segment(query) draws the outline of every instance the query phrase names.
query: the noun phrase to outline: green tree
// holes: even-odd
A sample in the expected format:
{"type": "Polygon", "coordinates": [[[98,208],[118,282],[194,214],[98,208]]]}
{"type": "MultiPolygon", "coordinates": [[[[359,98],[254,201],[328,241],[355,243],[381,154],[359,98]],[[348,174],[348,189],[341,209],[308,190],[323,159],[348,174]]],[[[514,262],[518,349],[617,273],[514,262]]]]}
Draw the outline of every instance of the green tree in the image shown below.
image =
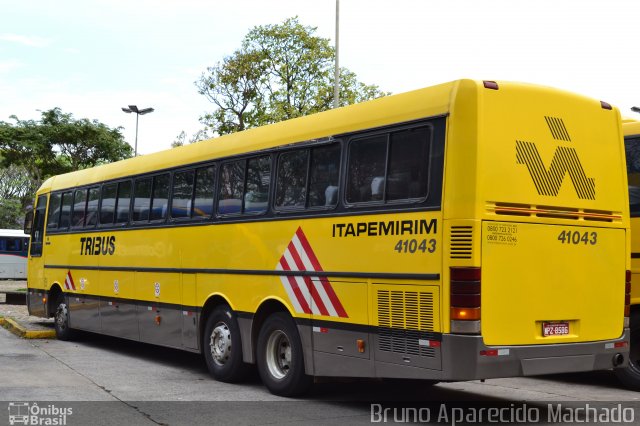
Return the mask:
{"type": "MultiPolygon", "coordinates": [[[[316,28],[301,25],[296,17],[287,19],[282,24],[253,27],[244,38],[240,49],[207,70],[196,83],[199,92],[216,106],[216,110],[201,117],[201,121],[218,134],[225,134],[253,127],[302,116],[330,109],[333,105],[333,98],[335,51],[328,39],[315,36],[316,28]]],[[[354,73],[345,68],[340,69],[340,106],[388,95],[374,85],[367,85],[358,81],[354,73]]]]}
{"type": "Polygon", "coordinates": [[[90,167],[127,158],[132,156],[132,148],[124,140],[119,128],[112,129],[96,120],[83,119],[75,120],[71,114],[63,113],[58,107],[50,110],[42,112],[40,120],[21,120],[15,116],[10,117],[13,122],[0,121],[0,168],[21,167],[27,170],[33,191],[49,176],[90,167]]]}
{"type": "Polygon", "coordinates": [[[23,227],[24,212],[22,205],[21,200],[17,199],[0,199],[0,228],[11,229],[19,229],[23,227]]]}

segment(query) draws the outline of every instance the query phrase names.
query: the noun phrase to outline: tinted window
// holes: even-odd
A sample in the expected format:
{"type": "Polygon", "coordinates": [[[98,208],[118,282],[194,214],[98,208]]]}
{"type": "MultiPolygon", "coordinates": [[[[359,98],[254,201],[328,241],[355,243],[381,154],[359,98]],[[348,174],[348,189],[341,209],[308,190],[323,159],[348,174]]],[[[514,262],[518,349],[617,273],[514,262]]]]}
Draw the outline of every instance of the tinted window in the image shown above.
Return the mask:
{"type": "Polygon", "coordinates": [[[195,195],[193,209],[193,217],[210,217],[212,214],[213,205],[214,183],[215,169],[212,165],[211,167],[201,168],[197,169],[196,176],[195,191],[195,195]]]}
{"type": "Polygon", "coordinates": [[[115,212],[115,207],[117,191],[117,184],[113,183],[114,184],[103,185],[100,206],[100,213],[99,215],[100,219],[99,224],[113,224],[114,220],[115,212]]]}
{"type": "MultiPolygon", "coordinates": [[[[33,226],[31,240],[30,256],[41,256],[42,252],[42,244],[44,233],[44,218],[47,202],[47,195],[40,195],[38,199],[33,221],[33,226]]],[[[49,198],[53,198],[53,194],[52,196],[49,198]]]]}
{"type": "Polygon", "coordinates": [[[428,170],[430,151],[431,127],[420,127],[355,140],[350,144],[349,153],[348,178],[346,200],[350,203],[365,203],[374,202],[381,203],[393,201],[418,199],[427,197],[428,187],[428,170]]]}
{"type": "Polygon", "coordinates": [[[221,168],[220,181],[220,191],[218,199],[218,206],[217,210],[219,214],[233,214],[242,212],[242,200],[244,184],[244,173],[245,161],[241,160],[234,162],[223,164],[221,168]]]}
{"type": "Polygon", "coordinates": [[[72,217],[72,227],[76,228],[84,226],[86,211],[86,204],[87,192],[86,188],[81,190],[76,190],[74,194],[74,203],[72,217]]]}
{"type": "Polygon", "coordinates": [[[628,179],[630,210],[633,216],[640,216],[640,138],[627,138],[625,141],[625,148],[628,179]]]}
{"type": "Polygon", "coordinates": [[[271,160],[269,156],[248,159],[247,168],[247,175],[246,188],[244,198],[244,213],[257,214],[263,213],[267,211],[270,180],[270,174],[271,160]]]}
{"type": "Polygon", "coordinates": [[[58,227],[60,212],[61,198],[61,194],[57,193],[50,196],[49,207],[47,219],[47,229],[55,229],[58,227]]]}
{"type": "Polygon", "coordinates": [[[151,220],[162,220],[167,217],[167,213],[170,179],[170,175],[167,173],[159,176],[155,176],[153,180],[153,190],[151,206],[151,220]]]}
{"type": "Polygon", "coordinates": [[[152,178],[146,178],[144,179],[139,179],[135,181],[134,192],[134,196],[133,221],[148,221],[150,216],[150,203],[152,188],[152,178]]]}
{"type": "Polygon", "coordinates": [[[382,200],[384,189],[385,168],[387,145],[387,135],[380,135],[356,140],[350,144],[349,155],[347,192],[346,198],[349,203],[357,203],[382,200]]]}
{"type": "Polygon", "coordinates": [[[307,203],[309,207],[319,207],[323,206],[330,207],[337,205],[338,197],[338,193],[340,162],[340,144],[334,144],[329,146],[313,148],[311,152],[311,156],[309,178],[309,199],[307,203]]]}
{"type": "Polygon", "coordinates": [[[100,194],[100,187],[94,187],[89,189],[87,206],[86,213],[85,228],[93,227],[96,225],[98,216],[98,210],[100,194]]]}
{"type": "Polygon", "coordinates": [[[195,173],[193,170],[187,171],[175,173],[173,178],[172,201],[172,205],[171,214],[173,218],[189,218],[191,207],[193,194],[195,173]]]}
{"type": "Polygon", "coordinates": [[[73,192],[65,192],[62,196],[62,203],[60,219],[59,225],[58,229],[65,229],[69,228],[70,223],[71,219],[71,211],[73,203],[73,192]]]}
{"type": "Polygon", "coordinates": [[[391,134],[388,170],[387,174],[386,201],[417,198],[423,198],[427,196],[429,153],[430,128],[420,128],[397,132],[391,134]]]}
{"type": "Polygon", "coordinates": [[[277,174],[276,189],[275,206],[282,208],[304,208],[306,200],[306,186],[308,163],[309,150],[299,150],[280,155],[278,163],[277,174]]]}
{"type": "Polygon", "coordinates": [[[127,223],[129,220],[129,216],[132,191],[130,181],[127,181],[118,183],[118,192],[117,199],[116,216],[115,223],[121,224],[122,223],[127,223]]]}

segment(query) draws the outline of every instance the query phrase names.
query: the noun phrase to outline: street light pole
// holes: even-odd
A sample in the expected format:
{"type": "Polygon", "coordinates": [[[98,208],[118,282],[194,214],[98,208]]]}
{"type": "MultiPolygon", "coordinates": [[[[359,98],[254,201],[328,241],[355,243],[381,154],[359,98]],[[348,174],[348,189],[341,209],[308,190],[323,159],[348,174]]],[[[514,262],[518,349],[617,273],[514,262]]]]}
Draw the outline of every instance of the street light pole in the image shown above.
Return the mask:
{"type": "Polygon", "coordinates": [[[148,108],[140,109],[135,105],[129,105],[128,108],[120,108],[126,113],[136,113],[136,130],[135,139],[134,156],[137,156],[138,130],[138,124],[139,116],[147,114],[153,112],[155,108],[148,108]]]}
{"type": "Polygon", "coordinates": [[[334,83],[334,108],[338,108],[339,104],[339,85],[340,81],[339,64],[339,0],[336,0],[336,11],[335,18],[336,16],[335,29],[335,60],[334,83]]]}

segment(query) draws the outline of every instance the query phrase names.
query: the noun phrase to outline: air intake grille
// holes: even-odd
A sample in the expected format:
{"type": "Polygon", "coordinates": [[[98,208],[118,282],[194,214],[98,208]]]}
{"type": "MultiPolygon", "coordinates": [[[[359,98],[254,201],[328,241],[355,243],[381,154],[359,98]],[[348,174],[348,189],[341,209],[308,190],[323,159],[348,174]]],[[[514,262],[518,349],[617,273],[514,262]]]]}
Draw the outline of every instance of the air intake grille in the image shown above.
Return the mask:
{"type": "Polygon", "coordinates": [[[428,346],[428,341],[434,339],[432,331],[434,330],[434,314],[433,310],[434,298],[433,293],[421,292],[378,290],[377,294],[378,298],[379,350],[384,351],[418,356],[431,357],[435,356],[435,349],[428,346]]]}
{"type": "Polygon", "coordinates": [[[472,259],[472,246],[473,228],[470,226],[452,226],[450,233],[450,259],[472,259]]]}

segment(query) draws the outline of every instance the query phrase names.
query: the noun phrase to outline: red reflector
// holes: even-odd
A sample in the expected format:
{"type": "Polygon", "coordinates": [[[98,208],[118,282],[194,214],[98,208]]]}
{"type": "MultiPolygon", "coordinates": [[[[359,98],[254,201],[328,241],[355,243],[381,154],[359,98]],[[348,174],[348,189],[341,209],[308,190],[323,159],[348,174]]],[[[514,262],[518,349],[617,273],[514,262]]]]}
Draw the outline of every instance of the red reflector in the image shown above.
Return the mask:
{"type": "Polygon", "coordinates": [[[452,281],[451,284],[451,294],[479,294],[481,291],[481,286],[479,281],[452,281]]]}
{"type": "Polygon", "coordinates": [[[480,351],[480,355],[483,356],[498,356],[498,350],[494,350],[484,350],[480,351]]]}
{"type": "Polygon", "coordinates": [[[625,304],[624,302],[625,306],[631,305],[630,304],[630,295],[628,292],[625,296],[625,304]]]}
{"type": "Polygon", "coordinates": [[[452,294],[450,302],[451,306],[456,307],[460,307],[475,308],[481,306],[481,294],[452,294]]]}
{"type": "Polygon", "coordinates": [[[626,294],[630,294],[631,292],[631,284],[632,283],[629,282],[625,283],[625,292],[626,294]]]}
{"type": "Polygon", "coordinates": [[[630,317],[630,305],[625,305],[624,312],[624,317],[630,317]]]}
{"type": "Polygon", "coordinates": [[[631,283],[632,274],[630,270],[626,270],[625,277],[626,284],[627,283],[631,283]]]}
{"type": "Polygon", "coordinates": [[[478,267],[450,267],[450,281],[481,281],[481,269],[478,267]]]}
{"type": "Polygon", "coordinates": [[[621,348],[626,347],[628,346],[628,342],[624,341],[620,342],[615,342],[614,344],[614,348],[621,348]]]}
{"type": "Polygon", "coordinates": [[[612,106],[608,103],[600,100],[601,106],[603,109],[612,110],[612,106]]]}
{"type": "Polygon", "coordinates": [[[494,90],[498,90],[499,88],[498,84],[494,81],[483,81],[483,84],[485,88],[494,90]]]}
{"type": "Polygon", "coordinates": [[[441,342],[439,341],[429,341],[429,347],[441,347],[441,342]]]}

